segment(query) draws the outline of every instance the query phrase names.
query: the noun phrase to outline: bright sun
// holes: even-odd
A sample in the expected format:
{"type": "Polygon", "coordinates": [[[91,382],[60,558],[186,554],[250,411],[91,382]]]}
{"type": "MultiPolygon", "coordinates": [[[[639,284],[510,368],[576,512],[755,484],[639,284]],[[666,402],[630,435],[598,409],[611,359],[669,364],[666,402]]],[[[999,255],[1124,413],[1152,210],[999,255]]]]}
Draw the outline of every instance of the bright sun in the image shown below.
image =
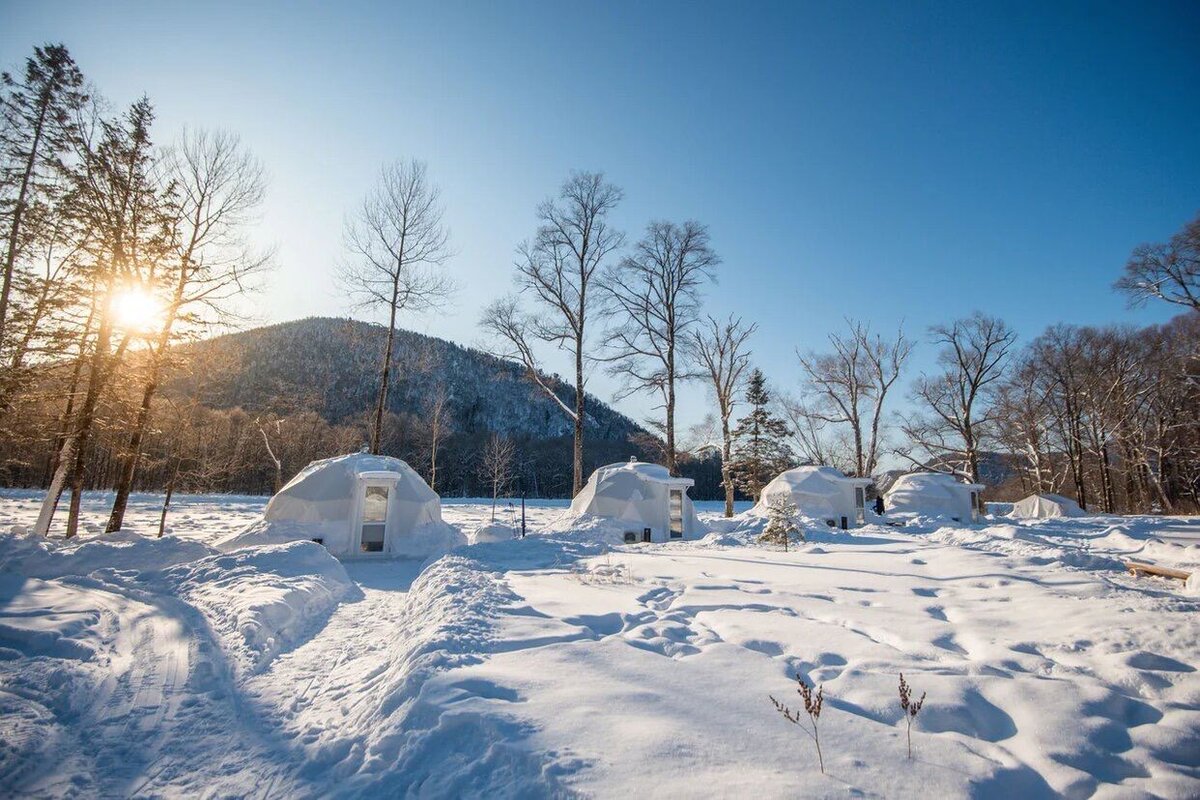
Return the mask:
{"type": "Polygon", "coordinates": [[[117,326],[127,331],[135,333],[149,333],[156,329],[161,321],[163,309],[157,298],[143,288],[134,286],[124,289],[113,296],[111,306],[114,321],[117,326]]]}

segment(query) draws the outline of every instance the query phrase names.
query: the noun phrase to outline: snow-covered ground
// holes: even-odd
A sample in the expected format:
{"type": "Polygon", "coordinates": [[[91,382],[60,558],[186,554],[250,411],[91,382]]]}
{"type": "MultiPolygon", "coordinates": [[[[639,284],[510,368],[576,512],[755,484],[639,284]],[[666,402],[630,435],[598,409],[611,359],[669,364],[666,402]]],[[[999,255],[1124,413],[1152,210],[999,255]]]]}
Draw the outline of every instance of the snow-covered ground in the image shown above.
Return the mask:
{"type": "MultiPolygon", "coordinates": [[[[261,514],[263,498],[178,497],[165,539],[155,541],[158,496],[135,496],[125,535],[101,537],[105,496],[85,496],[86,535],[71,543],[35,541],[22,533],[37,515],[36,493],[0,492],[0,796],[551,796],[1199,797],[1200,788],[1200,599],[1179,582],[1129,576],[1120,566],[1129,557],[1190,570],[1200,567],[1200,519],[1138,517],[1019,522],[996,518],[972,528],[921,519],[903,529],[874,525],[847,533],[810,529],[808,542],[787,553],[754,545],[754,525],[719,519],[720,504],[699,504],[702,518],[720,530],[700,542],[607,549],[581,535],[542,536],[466,547],[433,561],[338,561],[308,542],[221,554],[208,547],[261,514]],[[769,694],[796,708],[794,674],[825,687],[820,729],[826,774],[820,774],[811,740],[775,712],[769,694]],[[913,761],[908,761],[897,684],[900,671],[927,700],[913,729],[913,761]]],[[[491,521],[490,502],[445,500],[444,518],[469,532],[491,521]]],[[[543,500],[526,504],[531,532],[549,528],[567,504],[543,500]]]]}

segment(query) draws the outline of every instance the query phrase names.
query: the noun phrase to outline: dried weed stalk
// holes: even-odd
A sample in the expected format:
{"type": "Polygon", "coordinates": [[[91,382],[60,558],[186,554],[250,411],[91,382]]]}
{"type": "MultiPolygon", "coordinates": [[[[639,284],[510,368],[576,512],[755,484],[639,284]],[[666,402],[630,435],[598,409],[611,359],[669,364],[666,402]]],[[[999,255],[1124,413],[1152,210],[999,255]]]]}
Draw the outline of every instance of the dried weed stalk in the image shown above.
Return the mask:
{"type": "Polygon", "coordinates": [[[824,775],[823,758],[819,738],[819,720],[823,705],[823,687],[819,687],[814,694],[813,687],[807,684],[798,673],[795,678],[798,685],[797,690],[803,701],[804,711],[811,722],[812,730],[808,729],[803,722],[798,709],[794,711],[769,694],[769,696],[777,711],[790,722],[798,726],[813,739],[818,755],[820,770],[824,775]]]}

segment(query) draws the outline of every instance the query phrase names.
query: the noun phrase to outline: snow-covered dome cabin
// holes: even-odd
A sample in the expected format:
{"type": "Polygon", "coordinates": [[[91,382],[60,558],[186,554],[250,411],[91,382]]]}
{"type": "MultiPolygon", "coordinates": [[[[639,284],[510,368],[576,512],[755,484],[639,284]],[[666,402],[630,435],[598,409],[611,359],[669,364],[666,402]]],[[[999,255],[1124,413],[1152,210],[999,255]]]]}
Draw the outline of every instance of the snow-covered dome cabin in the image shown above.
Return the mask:
{"type": "Polygon", "coordinates": [[[411,467],[397,458],[357,453],[312,462],[269,500],[262,520],[217,545],[225,550],[252,545],[310,539],[323,545],[334,555],[340,557],[377,554],[410,557],[425,557],[466,543],[461,532],[442,521],[439,497],[411,467]]]}
{"type": "Polygon", "coordinates": [[[1086,512],[1074,500],[1060,495],[1047,493],[1031,495],[1015,503],[1009,516],[1013,518],[1026,519],[1038,519],[1086,516],[1086,512]]]}
{"type": "Polygon", "coordinates": [[[979,497],[985,487],[980,484],[960,482],[954,475],[936,472],[918,472],[899,475],[884,496],[885,512],[890,513],[905,513],[929,516],[944,516],[960,522],[973,523],[979,520],[979,497]]]}
{"type": "Polygon", "coordinates": [[[800,466],[781,473],[763,488],[759,501],[751,511],[765,516],[770,499],[781,494],[789,495],[802,516],[820,520],[833,527],[848,528],[865,522],[865,507],[866,489],[873,481],[869,478],[850,478],[835,468],[827,466],[800,466]]]}
{"type": "Polygon", "coordinates": [[[672,477],[664,466],[631,460],[627,463],[612,464],[596,469],[572,502],[569,515],[589,514],[622,524],[625,542],[661,542],[694,538],[706,532],[695,514],[692,501],[686,492],[694,483],[693,479],[672,477]]]}

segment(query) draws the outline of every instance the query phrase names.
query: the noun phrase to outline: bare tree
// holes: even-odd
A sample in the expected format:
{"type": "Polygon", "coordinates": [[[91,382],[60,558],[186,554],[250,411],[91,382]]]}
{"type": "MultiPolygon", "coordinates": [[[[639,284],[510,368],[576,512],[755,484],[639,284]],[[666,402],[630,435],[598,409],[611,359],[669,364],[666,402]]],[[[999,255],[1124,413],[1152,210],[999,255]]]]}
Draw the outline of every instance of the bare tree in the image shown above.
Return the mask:
{"type": "Polygon", "coordinates": [[[788,425],[790,432],[789,443],[804,463],[833,466],[848,475],[855,470],[854,444],[844,431],[833,432],[833,427],[805,401],[794,396],[780,395],[777,400],[778,414],[788,425]]]}
{"type": "Polygon", "coordinates": [[[625,242],[622,234],[609,226],[608,216],[624,195],[618,187],[605,181],[602,173],[574,172],[562,186],[558,198],[545,200],[538,208],[539,227],[533,239],[519,246],[516,279],[520,292],[532,297],[536,311],[524,311],[516,298],[501,298],[485,309],[480,326],[493,337],[489,349],[498,357],[521,361],[527,377],[555,401],[574,426],[573,459],[573,492],[577,494],[583,485],[583,437],[586,414],[585,395],[588,327],[598,302],[591,283],[600,276],[609,256],[625,242]],[[574,368],[574,402],[570,405],[560,397],[554,384],[544,378],[533,348],[539,341],[569,352],[574,368]]]}
{"type": "Polygon", "coordinates": [[[712,278],[720,259],[710,246],[707,227],[689,219],[681,225],[663,221],[652,221],[632,252],[605,276],[603,287],[612,302],[617,324],[608,334],[609,372],[624,379],[624,387],[618,394],[618,399],[637,392],[658,393],[664,417],[661,427],[665,438],[666,466],[671,473],[676,472],[677,455],[675,421],[677,383],[695,376],[688,368],[691,363],[689,329],[700,319],[700,287],[712,278]]]}
{"type": "MultiPolygon", "coordinates": [[[[928,455],[936,458],[953,457],[961,461],[972,481],[979,482],[979,457],[981,440],[996,415],[990,396],[1003,374],[1005,365],[1017,335],[1002,320],[977,312],[970,317],[945,325],[933,326],[930,330],[932,341],[942,346],[938,361],[944,371],[934,376],[921,375],[913,390],[914,400],[924,407],[923,412],[904,418],[902,428],[909,440],[928,455]]],[[[907,450],[899,453],[915,461],[907,450]]]]}
{"type": "Polygon", "coordinates": [[[439,190],[429,182],[425,163],[414,160],[394,163],[383,168],[376,186],[366,198],[355,216],[346,223],[345,240],[352,257],[341,269],[340,278],[350,292],[359,299],[361,306],[387,310],[388,326],[380,369],[380,381],[371,432],[370,451],[379,454],[384,412],[387,404],[397,317],[402,312],[421,312],[442,306],[454,292],[454,284],[441,268],[450,255],[448,230],[443,226],[439,190]]]}
{"type": "Polygon", "coordinates": [[[1065,474],[1054,463],[1051,433],[1052,415],[1050,400],[1051,390],[1039,363],[1027,350],[1008,371],[1009,376],[998,388],[996,397],[997,431],[1000,440],[1010,452],[1019,456],[1022,480],[1028,492],[1059,492],[1065,474]]]}
{"type": "Polygon", "coordinates": [[[514,478],[516,447],[511,438],[493,431],[489,437],[485,446],[482,459],[479,465],[480,476],[490,487],[492,494],[492,503],[491,522],[495,523],[496,502],[500,493],[508,488],[514,478]]]}
{"type": "Polygon", "coordinates": [[[277,417],[264,418],[260,416],[254,419],[254,423],[264,444],[265,451],[273,467],[273,494],[278,494],[283,486],[283,463],[277,452],[277,446],[272,446],[272,436],[278,437],[283,435],[285,420],[277,417]]]}
{"type": "Polygon", "coordinates": [[[1152,297],[1200,312],[1200,214],[1172,236],[1168,243],[1142,244],[1134,250],[1126,266],[1124,275],[1115,282],[1115,288],[1127,294],[1131,305],[1139,305],[1152,297]]]}
{"type": "Polygon", "coordinates": [[[879,334],[872,334],[868,325],[847,319],[848,333],[829,335],[831,350],[825,353],[796,353],[806,377],[806,391],[812,401],[792,406],[795,414],[805,419],[794,428],[803,439],[812,439],[812,451],[822,450],[817,441],[824,426],[846,426],[850,438],[854,473],[859,476],[871,476],[878,466],[885,406],[888,394],[900,375],[904,364],[912,350],[912,344],[899,328],[895,338],[886,340],[879,334]]]}
{"type": "Polygon", "coordinates": [[[427,443],[429,462],[429,484],[432,489],[437,490],[438,458],[440,446],[452,431],[452,415],[449,402],[450,398],[449,393],[444,383],[438,382],[432,392],[425,399],[425,415],[427,423],[427,443]]]}
{"type": "Polygon", "coordinates": [[[745,324],[742,319],[731,316],[724,322],[709,315],[699,329],[690,332],[691,346],[701,370],[711,383],[717,405],[721,439],[721,463],[722,483],[725,494],[725,517],[732,517],[735,489],[734,477],[731,468],[733,443],[730,424],[738,397],[743,388],[743,377],[749,365],[751,353],[747,344],[749,337],[757,330],[757,324],[745,324]]]}
{"type": "Polygon", "coordinates": [[[156,394],[171,345],[180,334],[180,327],[194,328],[204,321],[227,322],[234,320],[233,304],[252,288],[251,280],[270,266],[270,254],[255,252],[244,239],[244,229],[252,222],[265,194],[265,176],[261,163],[242,147],[238,138],[227,132],[185,131],[167,160],[166,175],[174,191],[173,258],[159,280],[167,292],[157,330],[147,341],[146,372],[140,402],[121,461],[107,532],[121,529],[156,394]]]}

